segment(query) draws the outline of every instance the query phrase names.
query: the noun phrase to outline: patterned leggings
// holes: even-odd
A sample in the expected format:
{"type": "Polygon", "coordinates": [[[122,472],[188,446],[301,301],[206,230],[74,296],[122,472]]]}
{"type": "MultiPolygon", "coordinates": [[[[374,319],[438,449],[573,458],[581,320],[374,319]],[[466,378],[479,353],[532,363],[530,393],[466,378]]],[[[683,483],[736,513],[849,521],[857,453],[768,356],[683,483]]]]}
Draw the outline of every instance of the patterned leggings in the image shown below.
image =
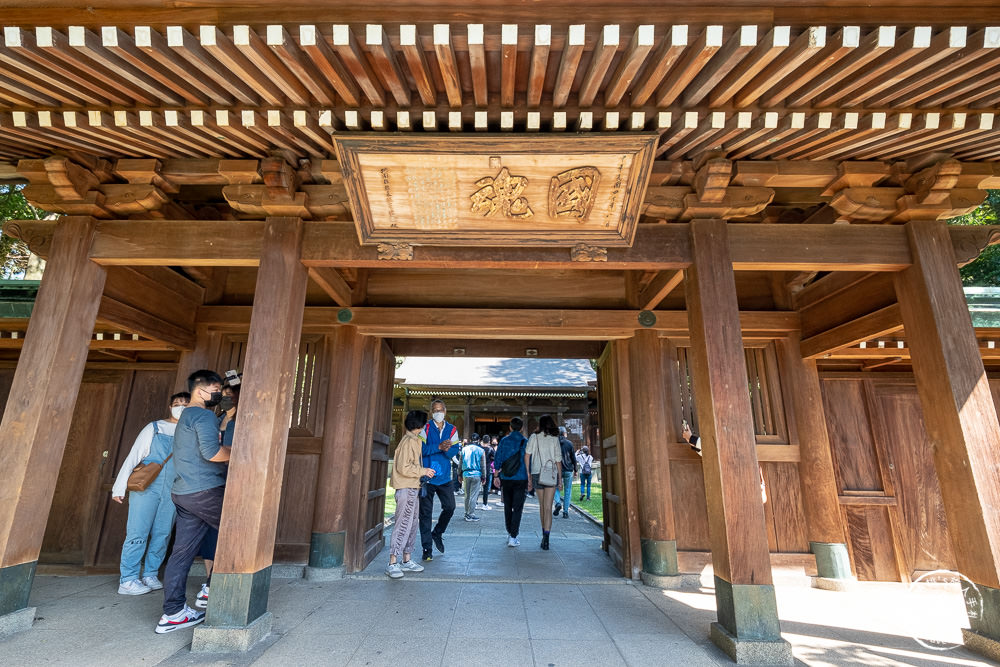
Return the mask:
{"type": "Polygon", "coordinates": [[[419,489],[413,488],[404,488],[395,490],[396,506],[395,523],[391,534],[390,547],[390,554],[400,559],[403,554],[411,554],[415,547],[418,528],[419,489]]]}

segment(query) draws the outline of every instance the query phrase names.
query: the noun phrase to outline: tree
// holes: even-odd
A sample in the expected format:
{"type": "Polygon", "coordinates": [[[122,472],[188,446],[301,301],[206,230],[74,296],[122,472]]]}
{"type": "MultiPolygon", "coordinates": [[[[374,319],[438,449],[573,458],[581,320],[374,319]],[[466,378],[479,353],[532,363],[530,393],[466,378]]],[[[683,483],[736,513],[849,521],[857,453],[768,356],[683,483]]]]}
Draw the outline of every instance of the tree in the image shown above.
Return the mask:
{"type": "MultiPolygon", "coordinates": [[[[1000,286],[1000,246],[989,246],[977,259],[960,269],[963,285],[968,286],[991,287],[1000,286]]],[[[990,190],[983,204],[970,213],[949,220],[948,224],[965,225],[1000,225],[1000,190],[990,190]]]]}
{"type": "MultiPolygon", "coordinates": [[[[25,199],[21,191],[24,186],[20,185],[0,184],[0,223],[10,220],[39,219],[45,216],[45,212],[35,208],[25,199]]],[[[0,277],[8,279],[23,272],[28,262],[30,252],[26,245],[20,240],[4,234],[0,234],[0,277]]]]}

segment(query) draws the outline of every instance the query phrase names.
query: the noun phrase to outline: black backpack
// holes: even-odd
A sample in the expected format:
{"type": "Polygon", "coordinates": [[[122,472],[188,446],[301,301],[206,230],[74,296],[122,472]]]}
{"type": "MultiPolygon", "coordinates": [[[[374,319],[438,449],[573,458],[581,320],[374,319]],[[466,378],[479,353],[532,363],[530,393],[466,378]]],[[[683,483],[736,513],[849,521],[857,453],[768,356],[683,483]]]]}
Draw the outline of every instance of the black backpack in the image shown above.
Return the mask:
{"type": "Polygon", "coordinates": [[[501,472],[504,477],[510,478],[517,474],[524,456],[524,445],[526,441],[522,437],[522,441],[517,453],[505,459],[501,466],[501,472]]]}

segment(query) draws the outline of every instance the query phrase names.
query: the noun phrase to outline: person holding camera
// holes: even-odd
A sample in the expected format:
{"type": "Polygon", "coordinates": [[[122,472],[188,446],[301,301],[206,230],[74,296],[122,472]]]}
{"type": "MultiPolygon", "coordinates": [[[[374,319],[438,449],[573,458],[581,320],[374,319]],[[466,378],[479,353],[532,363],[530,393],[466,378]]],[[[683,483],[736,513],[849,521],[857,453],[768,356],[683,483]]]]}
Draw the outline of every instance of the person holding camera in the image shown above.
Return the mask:
{"type": "Polygon", "coordinates": [[[164,588],[157,575],[164,558],[173,527],[176,510],[170,496],[174,472],[172,460],[174,431],[178,420],[190,399],[190,393],[182,392],[169,397],[170,417],[147,424],[138,435],[112,487],[112,500],[120,505],[125,498],[130,475],[140,463],[156,462],[163,466],[160,472],[144,491],[131,491],[128,497],[128,515],[125,540],[123,545],[120,564],[120,579],[118,593],[124,595],[139,595],[164,588]]]}
{"type": "Polygon", "coordinates": [[[395,491],[396,506],[395,521],[390,540],[390,557],[385,572],[392,579],[402,578],[405,572],[422,572],[425,567],[411,560],[411,555],[415,547],[418,524],[419,497],[422,484],[435,476],[435,469],[422,467],[422,445],[420,434],[427,422],[427,412],[418,410],[408,412],[404,421],[406,432],[398,444],[395,454],[391,480],[391,484],[395,491]]]}

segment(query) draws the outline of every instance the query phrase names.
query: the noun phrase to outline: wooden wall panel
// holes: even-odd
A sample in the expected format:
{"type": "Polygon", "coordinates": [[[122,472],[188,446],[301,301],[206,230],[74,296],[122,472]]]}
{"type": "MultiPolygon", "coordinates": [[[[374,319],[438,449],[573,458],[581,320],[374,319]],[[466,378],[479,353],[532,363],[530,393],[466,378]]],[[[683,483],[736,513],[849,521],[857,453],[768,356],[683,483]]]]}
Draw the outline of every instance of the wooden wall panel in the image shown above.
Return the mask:
{"type": "Polygon", "coordinates": [[[940,489],[918,395],[913,385],[898,385],[876,389],[878,412],[884,432],[889,465],[894,474],[894,494],[897,499],[899,539],[908,573],[942,568],[955,569],[955,561],[940,489]]]}
{"type": "Polygon", "coordinates": [[[802,506],[801,489],[797,463],[788,463],[766,462],[761,464],[764,475],[767,494],[765,509],[769,524],[768,533],[774,536],[774,544],[769,546],[773,552],[794,552],[805,553],[809,551],[805,518],[802,506]]]}
{"type": "Polygon", "coordinates": [[[95,527],[100,512],[101,480],[113,450],[117,450],[121,432],[131,372],[86,372],[77,399],[42,545],[40,562],[67,564],[82,566],[93,564],[100,532],[95,527]],[[107,450],[108,457],[101,456],[107,450]]]}
{"type": "Polygon", "coordinates": [[[287,454],[285,461],[282,485],[282,496],[280,501],[275,542],[275,561],[302,563],[308,560],[313,521],[314,502],[317,479],[317,454],[287,454]]]}
{"type": "Polygon", "coordinates": [[[879,473],[879,468],[864,393],[864,386],[862,380],[838,380],[823,382],[823,397],[835,468],[841,489],[856,491],[882,491],[883,487],[879,473]]]}
{"type": "Polygon", "coordinates": [[[122,545],[125,537],[128,512],[128,503],[120,505],[111,501],[110,490],[118,471],[131,449],[138,434],[149,422],[169,416],[168,400],[171,395],[176,372],[172,370],[139,371],[133,373],[128,399],[128,403],[116,451],[111,451],[107,462],[103,467],[99,495],[97,499],[97,512],[101,518],[99,540],[93,565],[100,568],[116,568],[120,561],[122,545]]]}
{"type": "Polygon", "coordinates": [[[670,469],[676,532],[677,547],[679,551],[706,551],[710,549],[708,529],[707,506],[704,485],[704,477],[700,461],[686,461],[672,460],[670,469]]]}

